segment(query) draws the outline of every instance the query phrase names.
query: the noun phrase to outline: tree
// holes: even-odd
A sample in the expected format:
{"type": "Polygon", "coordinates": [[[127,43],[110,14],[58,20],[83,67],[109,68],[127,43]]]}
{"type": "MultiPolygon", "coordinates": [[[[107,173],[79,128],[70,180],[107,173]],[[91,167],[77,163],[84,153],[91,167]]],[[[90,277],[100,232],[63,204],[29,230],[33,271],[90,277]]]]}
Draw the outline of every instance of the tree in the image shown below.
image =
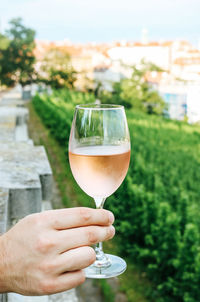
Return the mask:
{"type": "Polygon", "coordinates": [[[76,72],[73,68],[71,64],[70,56],[69,55],[64,48],[54,47],[50,49],[49,49],[45,55],[41,63],[39,74],[39,81],[43,82],[48,85],[49,85],[53,88],[59,89],[60,88],[70,88],[70,89],[74,87],[74,83],[76,80],[76,72]]]}
{"type": "MultiPolygon", "coordinates": [[[[9,41],[7,37],[4,35],[0,34],[0,63],[3,59],[3,50],[6,50],[7,49],[9,45],[9,41]]],[[[0,65],[0,75],[2,70],[1,62],[0,65]]],[[[0,85],[1,83],[1,77],[0,79],[0,85]]]]}
{"type": "Polygon", "coordinates": [[[104,92],[102,95],[103,102],[112,102],[117,104],[121,104],[128,108],[134,108],[146,112],[150,114],[162,114],[166,106],[164,101],[155,89],[147,82],[146,75],[147,71],[151,71],[155,70],[157,71],[161,71],[158,67],[150,63],[141,62],[140,67],[132,66],[132,74],[131,78],[125,78],[120,81],[113,84],[113,92],[109,94],[104,92]]]}
{"type": "Polygon", "coordinates": [[[6,85],[11,86],[18,82],[23,86],[32,82],[34,78],[34,69],[35,57],[33,51],[35,47],[34,39],[35,35],[35,31],[29,28],[25,27],[22,23],[22,18],[17,18],[10,21],[10,29],[6,31],[6,36],[9,40],[9,44],[7,48],[1,49],[0,64],[1,67],[0,74],[1,83],[6,85]]]}
{"type": "Polygon", "coordinates": [[[9,45],[9,39],[4,35],[0,33],[0,51],[7,49],[9,45]]]}

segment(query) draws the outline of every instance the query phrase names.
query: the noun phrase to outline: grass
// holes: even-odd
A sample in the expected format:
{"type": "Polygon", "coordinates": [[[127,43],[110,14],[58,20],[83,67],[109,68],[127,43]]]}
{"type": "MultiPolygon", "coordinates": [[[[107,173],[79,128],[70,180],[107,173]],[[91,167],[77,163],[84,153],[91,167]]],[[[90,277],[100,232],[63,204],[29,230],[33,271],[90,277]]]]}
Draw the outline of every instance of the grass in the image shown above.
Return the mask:
{"type": "MultiPolygon", "coordinates": [[[[94,207],[94,203],[91,198],[86,195],[79,187],[74,180],[70,169],[67,157],[67,150],[64,150],[50,134],[48,129],[43,124],[36,112],[35,112],[31,102],[27,106],[30,112],[29,125],[29,135],[34,141],[34,145],[43,145],[45,148],[53,171],[54,179],[57,185],[62,202],[61,207],[72,207],[79,206],[94,207]]],[[[144,273],[142,273],[138,267],[126,259],[128,266],[126,272],[119,277],[119,286],[117,286],[117,291],[113,289],[113,285],[107,280],[98,280],[103,295],[106,302],[114,302],[116,294],[120,291],[126,295],[127,301],[132,302],[152,302],[148,297],[152,289],[151,283],[147,279],[144,273]]],[[[118,255],[117,243],[117,239],[104,243],[106,252],[118,255]]],[[[153,302],[156,302],[155,298],[153,302]]]]}

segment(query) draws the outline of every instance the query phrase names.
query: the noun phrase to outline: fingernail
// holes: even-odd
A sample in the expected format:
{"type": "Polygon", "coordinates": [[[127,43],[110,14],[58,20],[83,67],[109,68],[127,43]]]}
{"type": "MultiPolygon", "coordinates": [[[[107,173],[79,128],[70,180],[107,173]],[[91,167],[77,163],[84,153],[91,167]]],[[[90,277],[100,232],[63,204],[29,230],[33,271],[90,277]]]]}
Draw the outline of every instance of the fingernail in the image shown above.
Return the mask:
{"type": "Polygon", "coordinates": [[[114,226],[113,227],[111,224],[110,229],[113,237],[115,234],[115,230],[114,226]]]}
{"type": "Polygon", "coordinates": [[[115,219],[113,213],[111,212],[109,212],[109,220],[110,224],[113,224],[115,219]]]}

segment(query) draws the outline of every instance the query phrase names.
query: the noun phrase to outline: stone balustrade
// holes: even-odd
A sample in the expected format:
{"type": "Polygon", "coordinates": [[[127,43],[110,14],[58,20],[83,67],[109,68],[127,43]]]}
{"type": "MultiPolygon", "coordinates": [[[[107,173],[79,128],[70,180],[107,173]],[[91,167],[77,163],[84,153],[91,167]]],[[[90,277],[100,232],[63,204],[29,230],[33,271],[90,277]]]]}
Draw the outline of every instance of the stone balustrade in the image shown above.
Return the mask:
{"type": "MultiPolygon", "coordinates": [[[[5,232],[20,219],[31,213],[39,212],[45,207],[41,205],[48,203],[48,208],[51,208],[50,199],[51,201],[52,177],[52,173],[45,150],[43,146],[34,146],[33,142],[29,139],[27,130],[28,110],[23,107],[23,103],[16,88],[6,94],[0,101],[0,234],[5,232]]],[[[68,292],[51,296],[33,297],[27,297],[12,293],[0,295],[0,302],[47,302],[54,301],[79,302],[74,290],[68,292]]]]}

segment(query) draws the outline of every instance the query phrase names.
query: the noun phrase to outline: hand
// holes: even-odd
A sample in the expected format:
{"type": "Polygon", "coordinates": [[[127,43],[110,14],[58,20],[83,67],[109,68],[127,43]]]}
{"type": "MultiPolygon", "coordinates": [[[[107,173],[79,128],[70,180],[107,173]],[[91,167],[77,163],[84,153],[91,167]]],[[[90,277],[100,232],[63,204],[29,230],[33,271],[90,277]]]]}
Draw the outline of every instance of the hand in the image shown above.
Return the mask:
{"type": "Polygon", "coordinates": [[[93,263],[96,259],[94,250],[89,246],[98,242],[110,239],[114,236],[114,227],[110,225],[114,222],[114,217],[112,213],[106,210],[83,208],[72,208],[70,209],[52,210],[40,213],[32,214],[19,221],[14,227],[0,237],[0,292],[15,292],[26,295],[41,295],[57,293],[77,286],[85,281],[83,269],[93,263]]]}

